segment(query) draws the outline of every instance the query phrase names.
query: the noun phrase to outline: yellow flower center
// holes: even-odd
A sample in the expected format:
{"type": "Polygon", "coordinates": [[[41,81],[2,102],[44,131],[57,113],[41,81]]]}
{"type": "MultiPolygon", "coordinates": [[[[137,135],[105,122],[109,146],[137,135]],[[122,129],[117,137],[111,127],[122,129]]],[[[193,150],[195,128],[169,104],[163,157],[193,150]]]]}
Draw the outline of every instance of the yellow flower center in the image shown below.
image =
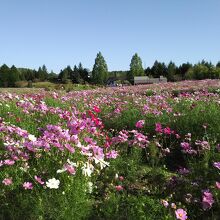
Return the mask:
{"type": "Polygon", "coordinates": [[[183,216],[182,213],[179,213],[179,217],[182,217],[183,216]]]}

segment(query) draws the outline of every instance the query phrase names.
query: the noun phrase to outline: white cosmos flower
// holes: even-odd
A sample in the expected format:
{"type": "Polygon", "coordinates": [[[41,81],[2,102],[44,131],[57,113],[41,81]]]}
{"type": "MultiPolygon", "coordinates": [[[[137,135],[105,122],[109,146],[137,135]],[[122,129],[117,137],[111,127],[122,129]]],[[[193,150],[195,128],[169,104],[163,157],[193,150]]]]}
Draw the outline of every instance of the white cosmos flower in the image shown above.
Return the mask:
{"type": "Polygon", "coordinates": [[[79,166],[74,162],[73,162],[68,159],[67,158],[67,163],[75,167],[79,166]]]}
{"type": "Polygon", "coordinates": [[[97,165],[99,162],[100,166],[101,170],[102,169],[106,167],[107,166],[109,166],[109,162],[107,162],[102,159],[98,159],[95,157],[94,156],[94,160],[97,165]]]}
{"type": "Polygon", "coordinates": [[[29,140],[32,141],[36,141],[38,139],[33,135],[29,134],[28,137],[29,140]]]}
{"type": "Polygon", "coordinates": [[[88,162],[86,162],[81,169],[82,169],[82,171],[83,175],[88,176],[90,177],[92,173],[94,170],[94,166],[88,162]]]}
{"type": "Polygon", "coordinates": [[[60,181],[54,178],[51,178],[53,179],[49,179],[46,183],[46,186],[51,189],[58,189],[59,187],[60,181]]]}
{"type": "Polygon", "coordinates": [[[66,169],[64,168],[63,169],[59,169],[55,172],[59,173],[62,173],[66,171],[66,169]]]}

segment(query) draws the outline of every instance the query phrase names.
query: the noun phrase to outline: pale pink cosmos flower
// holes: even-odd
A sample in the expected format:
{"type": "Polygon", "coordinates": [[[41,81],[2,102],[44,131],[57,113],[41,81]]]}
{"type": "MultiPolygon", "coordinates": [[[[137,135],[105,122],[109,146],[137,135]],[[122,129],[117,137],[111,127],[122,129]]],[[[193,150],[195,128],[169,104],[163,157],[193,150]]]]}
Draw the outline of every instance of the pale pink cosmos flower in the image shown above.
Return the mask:
{"type": "Polygon", "coordinates": [[[12,165],[16,162],[14,160],[6,159],[5,161],[4,159],[4,164],[7,165],[11,166],[12,165]]]}
{"type": "Polygon", "coordinates": [[[167,208],[169,205],[168,201],[163,199],[162,198],[161,202],[163,206],[167,208]]]}
{"type": "Polygon", "coordinates": [[[43,182],[42,179],[39,177],[35,175],[34,177],[36,181],[42,185],[44,184],[44,180],[43,182]]]}
{"type": "Polygon", "coordinates": [[[220,170],[220,162],[215,162],[214,161],[213,166],[220,170]]]}
{"type": "Polygon", "coordinates": [[[187,217],[187,212],[185,210],[181,209],[177,209],[175,212],[176,216],[176,218],[181,220],[185,220],[189,217],[187,217]]]}
{"type": "Polygon", "coordinates": [[[145,123],[145,121],[144,120],[140,120],[136,123],[135,127],[136,125],[136,128],[143,128],[145,123]]]}
{"type": "Polygon", "coordinates": [[[33,184],[30,182],[24,182],[23,187],[25,190],[26,190],[30,189],[29,190],[33,189],[33,184]]]}
{"type": "Polygon", "coordinates": [[[6,178],[1,182],[5,185],[11,185],[12,183],[12,178],[6,178]]]}
{"type": "Polygon", "coordinates": [[[216,182],[216,186],[219,190],[220,188],[220,182],[216,182]]]}
{"type": "Polygon", "coordinates": [[[175,203],[171,203],[171,208],[176,209],[177,207],[175,203]]]}

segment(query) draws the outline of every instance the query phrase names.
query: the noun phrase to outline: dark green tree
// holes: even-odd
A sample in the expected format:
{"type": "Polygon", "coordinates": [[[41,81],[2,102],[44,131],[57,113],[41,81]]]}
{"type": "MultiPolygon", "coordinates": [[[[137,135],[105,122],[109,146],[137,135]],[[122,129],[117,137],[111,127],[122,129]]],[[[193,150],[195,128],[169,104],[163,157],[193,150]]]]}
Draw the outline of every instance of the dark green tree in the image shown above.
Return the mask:
{"type": "Polygon", "coordinates": [[[106,83],[108,75],[108,68],[105,60],[101,53],[102,52],[99,52],[96,57],[94,67],[93,65],[92,75],[92,79],[93,83],[103,85],[106,83]]]}
{"type": "Polygon", "coordinates": [[[10,70],[9,72],[8,79],[8,86],[11,87],[15,87],[15,84],[18,80],[19,82],[19,72],[15,66],[13,65],[10,70]]]}
{"type": "Polygon", "coordinates": [[[89,73],[87,69],[85,68],[83,68],[81,61],[78,66],[78,69],[80,76],[81,79],[79,80],[83,81],[83,83],[90,81],[89,80],[88,75],[89,73]]]}
{"type": "Polygon", "coordinates": [[[171,61],[168,65],[167,68],[167,77],[168,81],[174,81],[175,76],[177,72],[177,68],[174,62],[171,61]]]}
{"type": "Polygon", "coordinates": [[[152,76],[151,69],[152,68],[148,67],[144,70],[146,76],[152,76]]]}
{"type": "Polygon", "coordinates": [[[177,70],[179,75],[181,75],[182,79],[185,79],[185,76],[187,72],[192,66],[192,64],[191,64],[187,62],[188,63],[183,63],[183,64],[179,66],[178,70],[177,70]]]}
{"type": "Polygon", "coordinates": [[[10,68],[5,64],[3,64],[0,69],[0,86],[3,87],[8,87],[9,80],[10,68]]]}
{"type": "Polygon", "coordinates": [[[71,79],[73,83],[79,84],[81,81],[79,69],[75,64],[71,75],[71,79]]]}
{"type": "Polygon", "coordinates": [[[167,68],[165,64],[165,63],[158,62],[157,60],[156,60],[153,65],[151,69],[151,76],[155,78],[159,78],[161,76],[167,77],[168,71],[167,73],[167,68]]]}
{"type": "Polygon", "coordinates": [[[52,71],[48,74],[48,79],[49,81],[56,82],[58,78],[58,75],[52,71]]]}
{"type": "Polygon", "coordinates": [[[67,69],[65,69],[62,71],[61,78],[61,82],[63,83],[67,83],[69,78],[69,74],[67,69]]]}
{"type": "Polygon", "coordinates": [[[30,69],[27,69],[26,73],[25,71],[25,79],[28,81],[33,81],[35,77],[34,71],[30,69]]]}
{"type": "Polygon", "coordinates": [[[38,69],[36,78],[40,80],[41,81],[45,81],[47,79],[48,75],[47,69],[45,65],[41,66],[43,67],[39,67],[39,69],[38,69]]]}

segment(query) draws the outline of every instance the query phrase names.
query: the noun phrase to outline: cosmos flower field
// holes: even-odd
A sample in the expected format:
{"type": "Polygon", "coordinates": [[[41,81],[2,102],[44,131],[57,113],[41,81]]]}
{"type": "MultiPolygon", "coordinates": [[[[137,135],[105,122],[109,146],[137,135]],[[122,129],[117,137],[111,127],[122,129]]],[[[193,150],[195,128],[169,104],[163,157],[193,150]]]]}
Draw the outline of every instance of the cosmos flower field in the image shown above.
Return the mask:
{"type": "Polygon", "coordinates": [[[202,80],[200,81],[184,81],[176,83],[171,83],[131,86],[116,88],[100,88],[91,90],[68,92],[24,89],[24,90],[5,90],[0,93],[0,219],[6,220],[29,219],[41,220],[66,219],[128,219],[132,220],[143,219],[219,219],[220,213],[220,80],[202,80]]]}

